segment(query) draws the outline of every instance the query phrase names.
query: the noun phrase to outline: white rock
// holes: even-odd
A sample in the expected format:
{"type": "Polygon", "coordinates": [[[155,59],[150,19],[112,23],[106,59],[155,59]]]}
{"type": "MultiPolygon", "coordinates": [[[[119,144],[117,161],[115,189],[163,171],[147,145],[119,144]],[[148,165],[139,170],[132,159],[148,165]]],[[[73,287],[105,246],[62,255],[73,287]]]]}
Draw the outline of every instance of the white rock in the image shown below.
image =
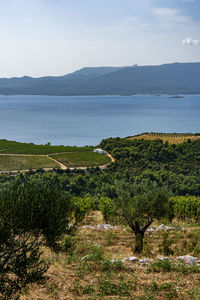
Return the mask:
{"type": "Polygon", "coordinates": [[[175,231],[175,229],[176,228],[172,227],[165,226],[165,230],[170,230],[175,231]]]}
{"type": "Polygon", "coordinates": [[[145,258],[144,259],[140,259],[139,262],[140,263],[145,264],[150,263],[150,260],[145,258]]]}
{"type": "Polygon", "coordinates": [[[120,230],[122,228],[119,226],[113,226],[109,224],[98,224],[97,227],[97,229],[103,230],[114,229],[120,230]]]}
{"type": "Polygon", "coordinates": [[[99,224],[98,223],[97,228],[101,230],[113,229],[113,226],[109,224],[99,224]]]}
{"type": "Polygon", "coordinates": [[[165,225],[163,224],[162,224],[156,228],[158,229],[156,230],[164,230],[165,229],[165,225]]]}
{"type": "Polygon", "coordinates": [[[82,226],[82,228],[91,229],[95,229],[95,227],[94,226],[84,225],[86,226],[82,226]]]}
{"type": "Polygon", "coordinates": [[[126,259],[128,260],[126,261],[135,262],[140,260],[136,257],[132,256],[126,259]]]}
{"type": "Polygon", "coordinates": [[[159,260],[164,261],[170,261],[172,260],[168,257],[160,257],[162,256],[158,257],[159,260]]]}
{"type": "Polygon", "coordinates": [[[188,255],[184,255],[186,256],[180,256],[176,258],[179,260],[181,260],[185,262],[186,263],[191,265],[196,263],[198,260],[198,259],[199,258],[188,255]]]}

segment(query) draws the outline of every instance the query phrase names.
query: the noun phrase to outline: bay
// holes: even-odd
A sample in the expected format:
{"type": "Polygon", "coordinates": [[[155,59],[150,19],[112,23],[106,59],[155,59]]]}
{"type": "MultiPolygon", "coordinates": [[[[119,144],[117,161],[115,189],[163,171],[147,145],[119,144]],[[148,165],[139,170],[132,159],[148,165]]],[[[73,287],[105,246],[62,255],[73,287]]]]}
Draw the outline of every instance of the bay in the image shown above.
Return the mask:
{"type": "Polygon", "coordinates": [[[74,145],[78,146],[91,145],[97,145],[104,138],[121,136],[119,137],[124,137],[146,132],[200,132],[200,95],[184,95],[184,98],[170,98],[166,95],[159,96],[145,95],[123,96],[6,96],[0,95],[0,139],[13,140],[23,142],[32,142],[38,144],[44,144],[50,141],[52,145],[74,145]]]}

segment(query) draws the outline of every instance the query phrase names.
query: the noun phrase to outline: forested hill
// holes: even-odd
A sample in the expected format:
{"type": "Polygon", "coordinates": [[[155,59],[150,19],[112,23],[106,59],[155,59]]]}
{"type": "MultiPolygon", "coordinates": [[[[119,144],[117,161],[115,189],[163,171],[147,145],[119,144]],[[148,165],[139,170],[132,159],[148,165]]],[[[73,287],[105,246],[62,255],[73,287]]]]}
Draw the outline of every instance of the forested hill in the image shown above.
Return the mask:
{"type": "Polygon", "coordinates": [[[62,76],[55,77],[51,76],[36,78],[26,76],[19,78],[0,78],[0,94],[11,95],[15,95],[19,94],[23,95],[117,95],[130,95],[139,93],[160,94],[158,93],[175,94],[200,93],[200,63],[174,63],[157,66],[139,66],[135,65],[128,67],[108,67],[84,68],[73,73],[62,76]]]}

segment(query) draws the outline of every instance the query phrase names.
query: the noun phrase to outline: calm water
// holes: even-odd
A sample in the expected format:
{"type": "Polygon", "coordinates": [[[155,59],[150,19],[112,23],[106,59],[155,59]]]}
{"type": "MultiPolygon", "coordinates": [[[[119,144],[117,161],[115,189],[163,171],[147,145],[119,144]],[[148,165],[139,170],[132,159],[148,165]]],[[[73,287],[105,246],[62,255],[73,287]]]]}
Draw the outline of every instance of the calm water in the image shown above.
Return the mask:
{"type": "Polygon", "coordinates": [[[48,96],[0,96],[0,139],[5,139],[42,144],[50,141],[52,144],[75,145],[79,146],[86,145],[97,145],[103,138],[120,136],[123,137],[149,131],[160,132],[200,132],[200,95],[187,95],[182,99],[170,99],[166,96],[150,96],[147,95],[143,96],[76,96],[72,97],[48,96]]]}

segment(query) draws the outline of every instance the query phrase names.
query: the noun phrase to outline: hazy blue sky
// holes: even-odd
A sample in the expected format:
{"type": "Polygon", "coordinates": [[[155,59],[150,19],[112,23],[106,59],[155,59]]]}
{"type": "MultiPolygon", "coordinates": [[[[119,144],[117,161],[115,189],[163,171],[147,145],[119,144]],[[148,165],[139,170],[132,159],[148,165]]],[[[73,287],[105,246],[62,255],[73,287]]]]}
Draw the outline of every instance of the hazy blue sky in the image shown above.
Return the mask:
{"type": "Polygon", "coordinates": [[[0,77],[7,77],[28,75],[32,76],[53,75],[62,75],[86,66],[102,66],[106,65],[115,66],[132,65],[136,63],[140,65],[159,64],[178,61],[185,62],[200,61],[200,0],[0,0],[0,77]]]}

